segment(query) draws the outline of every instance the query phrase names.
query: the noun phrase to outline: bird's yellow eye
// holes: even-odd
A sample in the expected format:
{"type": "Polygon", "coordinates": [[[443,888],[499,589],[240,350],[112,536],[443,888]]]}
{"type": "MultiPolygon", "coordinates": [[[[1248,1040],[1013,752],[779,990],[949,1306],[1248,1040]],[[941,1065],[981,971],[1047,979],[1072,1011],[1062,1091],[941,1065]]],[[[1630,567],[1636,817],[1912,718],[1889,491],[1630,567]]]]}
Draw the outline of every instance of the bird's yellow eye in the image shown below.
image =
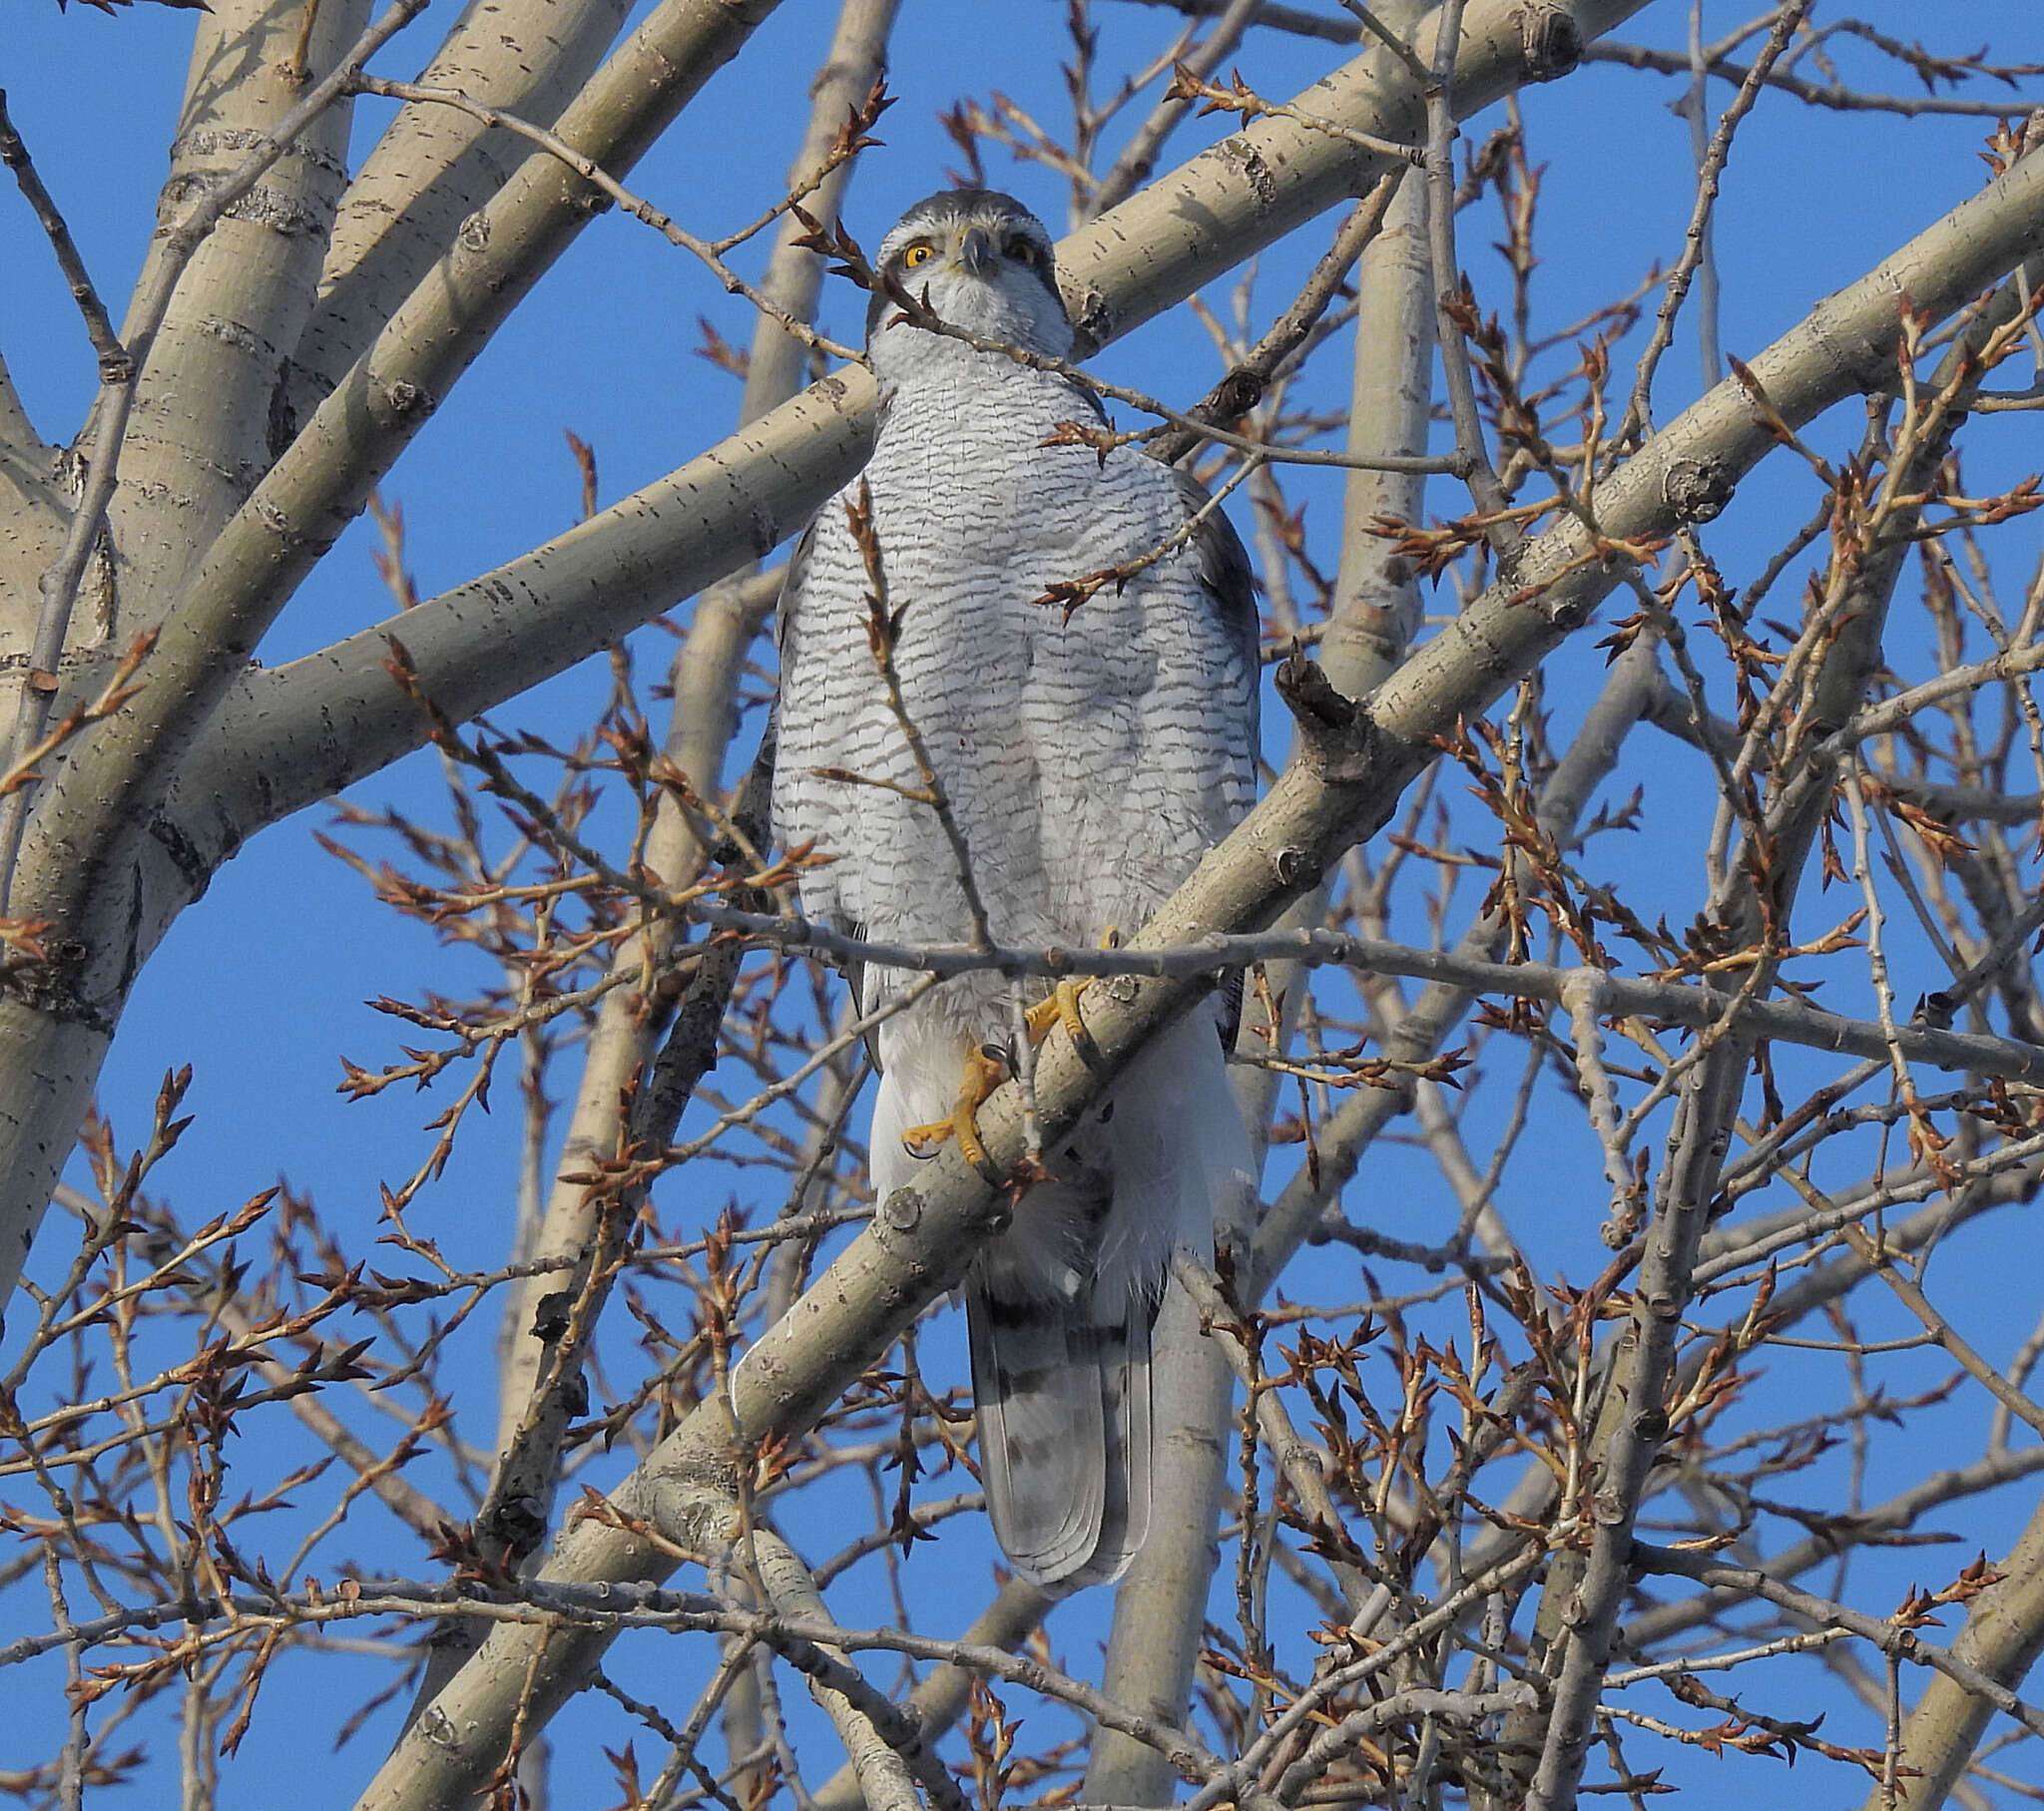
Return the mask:
{"type": "Polygon", "coordinates": [[[902,255],[903,265],[907,268],[915,268],[929,260],[934,254],[933,247],[926,243],[916,243],[910,245],[902,255]]]}

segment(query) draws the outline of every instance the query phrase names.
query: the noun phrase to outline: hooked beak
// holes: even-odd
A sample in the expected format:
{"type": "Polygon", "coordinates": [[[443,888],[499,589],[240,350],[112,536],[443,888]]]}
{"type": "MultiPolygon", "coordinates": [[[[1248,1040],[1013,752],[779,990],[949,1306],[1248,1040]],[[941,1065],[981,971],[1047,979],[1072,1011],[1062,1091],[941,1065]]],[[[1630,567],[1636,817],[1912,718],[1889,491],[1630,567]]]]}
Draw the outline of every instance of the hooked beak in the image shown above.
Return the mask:
{"type": "Polygon", "coordinates": [[[966,228],[957,240],[951,260],[954,265],[963,269],[975,277],[986,275],[995,260],[995,246],[991,235],[984,227],[972,226],[966,228]]]}

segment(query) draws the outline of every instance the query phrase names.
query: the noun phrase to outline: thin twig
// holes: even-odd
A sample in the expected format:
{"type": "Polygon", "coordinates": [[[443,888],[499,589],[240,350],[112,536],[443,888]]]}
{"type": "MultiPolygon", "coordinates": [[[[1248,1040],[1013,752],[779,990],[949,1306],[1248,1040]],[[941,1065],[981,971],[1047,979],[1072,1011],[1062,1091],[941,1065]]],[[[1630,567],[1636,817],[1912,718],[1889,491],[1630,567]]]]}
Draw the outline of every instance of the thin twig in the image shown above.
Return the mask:
{"type": "MultiPolygon", "coordinates": [[[[1678,317],[1693,278],[1702,267],[1714,289],[1716,276],[1710,273],[1711,225],[1734,134],[1754,106],[1767,77],[1809,8],[1810,0],[1796,0],[1782,9],[1767,43],[1697,159],[1697,195],[1682,253],[1667,278],[1652,337],[1638,365],[1626,414],[1612,440],[1609,457],[1615,459],[1636,433],[1652,430],[1652,386],[1658,363],[1672,341],[1678,317]]],[[[1704,352],[1706,385],[1717,383],[1715,333],[1713,328],[1704,352]]],[[[1691,100],[1693,127],[1701,140],[1703,129],[1701,78],[1691,100]]],[[[1706,315],[1715,309],[1715,297],[1706,296],[1706,315]]]]}
{"type": "Polygon", "coordinates": [[[18,185],[49,239],[61,271],[79,310],[98,359],[102,383],[125,383],[132,376],[134,361],[122,345],[62,215],[34,167],[26,147],[8,114],[6,92],[0,89],[0,161],[14,172],[18,185]]]}
{"type": "Polygon", "coordinates": [[[1471,361],[1463,325],[1464,288],[1455,248],[1453,80],[1465,0],[1444,0],[1438,11],[1432,72],[1425,89],[1427,124],[1426,166],[1429,188],[1428,226],[1436,300],[1436,337],[1457,450],[1465,466],[1461,474],[1485,523],[1484,536],[1501,562],[1509,560],[1524,543],[1524,535],[1509,513],[1509,504],[1489,458],[1475,394],[1471,361]]]}

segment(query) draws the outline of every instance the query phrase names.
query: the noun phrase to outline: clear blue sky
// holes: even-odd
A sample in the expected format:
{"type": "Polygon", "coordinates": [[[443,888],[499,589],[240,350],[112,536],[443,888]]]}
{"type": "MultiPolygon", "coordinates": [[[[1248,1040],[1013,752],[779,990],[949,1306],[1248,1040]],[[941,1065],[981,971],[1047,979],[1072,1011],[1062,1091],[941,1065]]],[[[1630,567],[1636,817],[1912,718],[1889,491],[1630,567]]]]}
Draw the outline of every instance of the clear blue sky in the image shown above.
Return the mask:
{"type": "MultiPolygon", "coordinates": [[[[431,1142],[421,1125],[438,1103],[400,1094],[350,1107],[335,1092],[340,1054],[372,1067],[395,1057],[401,1030],[362,1002],[472,984],[479,971],[410,923],[368,906],[361,885],[311,841],[330,814],[316,809],[255,841],[176,928],[138,987],[100,1095],[124,1139],[138,1137],[165,1068],[194,1063],[196,1124],[157,1181],[193,1223],[285,1175],[367,1249],[379,1180],[407,1174],[431,1142]]],[[[699,314],[742,343],[747,312],[650,230],[614,214],[596,222],[469,374],[383,487],[406,510],[412,567],[424,596],[489,568],[575,520],[580,486],[563,430],[595,445],[606,504],[679,464],[727,427],[737,384],[694,354],[699,314]]],[[[1862,117],[1818,122],[1771,97],[1739,141],[1719,226],[1726,347],[1749,354],[1979,185],[1979,124],[1862,117]]],[[[146,245],[182,81],[190,18],[146,5],[114,18],[41,0],[10,0],[0,70],[12,112],[117,317],[146,245]]],[[[1659,78],[1600,68],[1524,99],[1532,156],[1547,166],[1538,306],[1547,327],[1566,323],[1679,249],[1691,183],[1688,129],[1663,107],[1679,88],[1659,78]]],[[[1061,121],[1061,6],[1050,0],[906,0],[894,57],[895,106],[853,185],[847,220],[866,244],[958,161],[935,116],[957,98],[1006,91],[1048,123],[1061,121]]],[[[729,230],[774,198],[803,126],[806,84],[836,11],[826,0],[788,0],[632,178],[633,186],[696,230],[729,230]]],[[[0,348],[44,437],[68,440],[92,392],[93,360],[32,220],[9,184],[0,189],[0,348]]],[[[325,1705],[381,1676],[352,1661],[339,1688],[304,1658],[280,1668],[221,1802],[233,1808],[272,1805],[283,1768],[304,1811],[349,1804],[395,1727],[388,1710],[338,1759],[297,1749],[293,1705],[325,1705]]],[[[422,1221],[455,1262],[487,1264],[503,1253],[515,1155],[508,1124],[471,1137],[422,1221]]],[[[262,654],[273,665],[388,614],[359,523],[293,602],[262,654]]],[[[2016,0],[1946,8],[1876,0],[1860,13],[1903,37],[1934,33],[1945,50],[2035,48],[2035,9],[2016,0]]],[[[1144,330],[1101,360],[1106,373],[1185,403],[1217,373],[1206,337],[1182,315],[1144,330]]],[[[1777,463],[1714,546],[1722,562],[1765,558],[1769,536],[1811,507],[1807,478],[1777,463]]],[[[1446,1212],[1437,1176],[1387,1150],[1379,1219],[1390,1232],[1423,1235],[1446,1212]]],[[[1332,63],[1333,49],[1265,33],[1236,59],[1262,93],[1292,93],[1332,63]]],[[[585,669],[498,713],[500,722],[568,735],[601,695],[608,676],[585,669]]],[[[1116,71],[1162,46],[1169,18],[1144,6],[1100,4],[1102,71],[1116,71]]],[[[435,762],[424,756],[358,787],[357,800],[434,814],[443,795],[435,762]]],[[[917,1554],[916,1567],[955,1571],[955,1604],[976,1599],[988,1551],[969,1534],[917,1554]]],[[[1597,1265],[1593,1228],[1545,1228],[1521,1223],[1543,1261],[1584,1279],[1597,1265]]],[[[1083,1673],[1109,1601],[1098,1592],[1059,1613],[1056,1644],[1083,1673]]],[[[1062,226],[1063,184],[989,150],[988,171],[1062,226]]],[[[1505,295],[1488,220],[1464,226],[1463,257],[1488,305],[1505,295]]],[[[438,0],[378,66],[410,77],[454,13],[438,0]]],[[[1763,1804],[1803,1805],[1818,1762],[1790,1774],[1741,1767],[1763,1804]]],[[[1270,254],[1259,306],[1268,314],[1319,246],[1302,241],[1270,254]]],[[[1557,662],[1552,690],[1565,723],[1600,667],[1587,648],[1557,662]]],[[[1685,335],[1663,370],[1662,419],[1696,391],[1696,357],[1685,335]]],[[[1333,491],[1301,482],[1315,556],[1332,565],[1333,491]]],[[[1549,1169],[1570,1186],[1596,1174],[1570,1118],[1549,1169]]],[[[647,1642],[617,1664],[651,1689],[674,1664],[673,1645],[647,1642]]],[[[1687,10],[1662,0],[1625,35],[1678,44],[1687,10]]],[[[864,297],[833,284],[824,324],[854,338],[864,297]]],[[[1646,860],[1636,879],[1675,906],[1695,882],[1646,860]]],[[[606,1804],[600,1772],[560,1781],[557,1805],[606,1804]]],[[[933,1371],[963,1376],[956,1339],[941,1329],[926,1346],[933,1371]]],[[[28,1715],[44,1729],[55,1712],[56,1674],[41,1671],[28,1715]]],[[[1822,1775],[1823,1801],[1857,1802],[1852,1778],[1822,1775]]],[[[649,676],[671,644],[654,632],[636,643],[649,676]]],[[[358,153],[389,110],[365,103],[358,117],[358,153]]],[[[1210,120],[1181,135],[1175,159],[1219,135],[1210,120]]],[[[1674,756],[1647,746],[1639,774],[1651,785],[1674,756]]],[[[1711,0],[1707,36],[1745,14],[1711,0]]],[[[614,1745],[629,1732],[616,1715],[587,1724],[614,1745]]],[[[22,1759],[20,1740],[0,1728],[0,1767],[22,1759]]],[[[828,1739],[803,1723],[804,1757],[826,1753],[828,1739]]],[[[466,1361],[479,1374],[489,1359],[486,1328],[466,1361]]],[[[1671,1779],[1699,1764],[1670,1754],[1671,1779]]],[[[2020,461],[2022,428],[2003,438],[2020,461]]],[[[36,1607],[13,1597],[9,1621],[36,1607]]]]}

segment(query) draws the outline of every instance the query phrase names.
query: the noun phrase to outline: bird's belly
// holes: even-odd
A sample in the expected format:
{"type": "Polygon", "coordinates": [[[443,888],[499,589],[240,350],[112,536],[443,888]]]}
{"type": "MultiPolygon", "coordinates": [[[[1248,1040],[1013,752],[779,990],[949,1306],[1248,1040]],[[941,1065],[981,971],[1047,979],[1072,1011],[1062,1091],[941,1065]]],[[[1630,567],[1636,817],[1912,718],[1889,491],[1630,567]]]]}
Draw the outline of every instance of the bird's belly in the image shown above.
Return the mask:
{"type": "MultiPolygon", "coordinates": [[[[867,640],[865,610],[846,607],[867,587],[845,570],[828,621],[804,616],[805,696],[828,694],[828,707],[785,717],[782,750],[821,852],[834,858],[803,895],[886,941],[964,943],[975,927],[954,841],[934,807],[902,716],[912,724],[938,783],[994,940],[1013,947],[1092,945],[1110,925],[1129,932],[1149,918],[1232,822],[1214,775],[1233,771],[1215,680],[1216,651],[1200,639],[1211,617],[1183,552],[1151,564],[1125,587],[1110,577],[1084,598],[1058,592],[1152,553],[1183,523],[1183,506],[1167,488],[1100,469],[1086,449],[1051,448],[1003,465],[948,456],[942,484],[891,458],[869,469],[885,605],[898,624],[890,658],[900,687],[897,713],[867,640]],[[820,766],[860,776],[813,782],[798,775],[820,766]]],[[[944,990],[968,1020],[999,1010],[1000,982],[987,976],[944,990]]],[[[856,559],[846,538],[832,532],[832,566],[856,559]]]]}
{"type": "MultiPolygon", "coordinates": [[[[1170,737],[1160,735],[1157,701],[1164,661],[1144,602],[1109,586],[1070,612],[1041,600],[1054,572],[1083,578],[1068,542],[1057,565],[1038,549],[1020,550],[993,572],[982,561],[973,585],[956,589],[939,571],[902,573],[909,609],[896,655],[905,711],[914,721],[968,849],[992,926],[1003,943],[1095,942],[1110,925],[1133,930],[1189,874],[1216,827],[1190,822],[1176,791],[1170,737]]],[[[866,712],[862,745],[875,755],[890,741],[896,754],[888,777],[909,785],[919,780],[898,720],[884,707],[866,712]]],[[[895,839],[907,831],[898,794],[870,799],[884,814],[895,839]]],[[[928,821],[914,838],[922,859],[929,853],[928,821]]]]}

